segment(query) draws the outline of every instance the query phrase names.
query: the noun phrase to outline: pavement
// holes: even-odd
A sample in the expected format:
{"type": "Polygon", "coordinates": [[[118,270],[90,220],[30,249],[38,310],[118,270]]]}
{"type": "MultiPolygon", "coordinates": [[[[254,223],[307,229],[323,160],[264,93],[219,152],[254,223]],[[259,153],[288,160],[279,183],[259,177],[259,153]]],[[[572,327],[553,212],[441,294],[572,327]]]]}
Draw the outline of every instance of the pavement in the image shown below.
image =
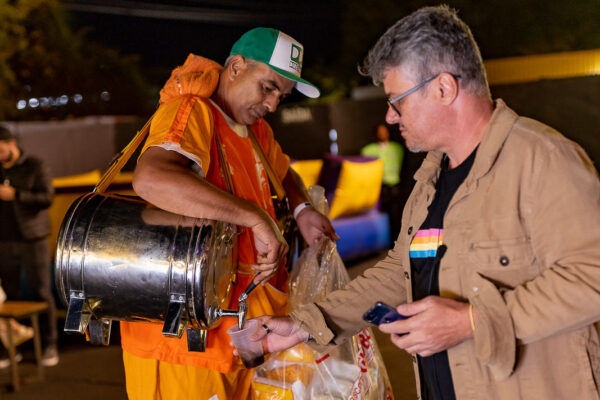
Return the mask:
{"type": "MultiPolygon", "coordinates": [[[[26,382],[36,375],[32,341],[19,346],[24,358],[19,365],[19,373],[24,381],[19,392],[13,392],[10,383],[10,368],[0,370],[0,399],[13,400],[61,400],[72,399],[95,400],[109,400],[127,399],[118,327],[118,323],[113,323],[111,345],[106,347],[93,346],[86,342],[84,335],[68,335],[62,332],[59,336],[60,363],[55,367],[45,368],[45,380],[40,382],[26,382]]],[[[415,400],[416,394],[411,357],[392,344],[388,335],[384,335],[375,327],[374,333],[391,381],[395,400],[415,400]]],[[[355,277],[385,255],[382,253],[366,259],[346,264],[350,277],[355,277]]],[[[59,318],[59,328],[64,324],[64,320],[59,318]]]]}
{"type": "MultiPolygon", "coordinates": [[[[13,400],[36,400],[40,399],[56,400],[79,399],[91,400],[126,399],[124,372],[121,356],[121,349],[118,340],[113,340],[113,344],[107,347],[97,347],[86,343],[84,335],[71,335],[61,334],[59,338],[59,350],[60,360],[57,366],[44,368],[45,378],[42,382],[26,382],[36,377],[37,371],[35,364],[32,341],[28,342],[19,347],[25,359],[19,364],[19,371],[21,378],[21,391],[14,393],[10,384],[10,368],[0,370],[0,399],[13,400]]],[[[59,320],[59,326],[63,324],[65,320],[59,320]]],[[[113,334],[118,332],[118,328],[113,330],[113,334]]]]}

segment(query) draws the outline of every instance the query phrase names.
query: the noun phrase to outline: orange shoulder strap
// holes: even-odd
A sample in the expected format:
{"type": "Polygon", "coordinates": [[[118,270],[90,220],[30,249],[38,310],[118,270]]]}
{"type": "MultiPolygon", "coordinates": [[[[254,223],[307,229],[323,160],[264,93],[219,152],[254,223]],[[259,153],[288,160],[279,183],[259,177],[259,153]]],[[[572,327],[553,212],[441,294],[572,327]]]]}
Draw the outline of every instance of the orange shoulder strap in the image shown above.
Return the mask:
{"type": "Polygon", "coordinates": [[[277,176],[271,166],[262,148],[255,135],[251,126],[248,126],[248,134],[250,138],[254,148],[260,159],[265,169],[278,198],[281,202],[285,197],[285,190],[283,187],[282,183],[277,176]]]}
{"type": "Polygon", "coordinates": [[[116,154],[108,168],[94,188],[93,192],[98,193],[103,193],[113,181],[114,177],[118,174],[129,159],[146,137],[149,131],[152,120],[155,114],[154,113],[125,148],[116,154]]]}

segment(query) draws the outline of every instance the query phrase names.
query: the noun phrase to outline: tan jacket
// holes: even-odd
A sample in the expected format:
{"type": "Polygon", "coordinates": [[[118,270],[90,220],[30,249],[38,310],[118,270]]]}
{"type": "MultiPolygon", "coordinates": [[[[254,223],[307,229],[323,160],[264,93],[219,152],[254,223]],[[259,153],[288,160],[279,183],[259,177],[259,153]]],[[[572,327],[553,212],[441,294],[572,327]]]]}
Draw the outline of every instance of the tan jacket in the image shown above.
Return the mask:
{"type": "MultiPolygon", "coordinates": [[[[471,171],[450,202],[444,218],[444,241],[447,251],[440,265],[439,283],[441,296],[471,302],[477,314],[475,337],[447,350],[457,399],[513,400],[517,399],[600,400],[600,182],[591,162],[582,149],[552,129],[536,121],[518,116],[498,99],[495,111],[485,131],[471,171]]],[[[376,300],[397,304],[411,300],[409,245],[427,215],[427,207],[433,199],[442,155],[430,152],[415,176],[416,184],[404,210],[401,232],[394,248],[385,259],[353,281],[345,289],[332,293],[326,300],[315,305],[306,305],[291,316],[314,336],[319,350],[324,351],[365,327],[360,317],[376,300]]]]}

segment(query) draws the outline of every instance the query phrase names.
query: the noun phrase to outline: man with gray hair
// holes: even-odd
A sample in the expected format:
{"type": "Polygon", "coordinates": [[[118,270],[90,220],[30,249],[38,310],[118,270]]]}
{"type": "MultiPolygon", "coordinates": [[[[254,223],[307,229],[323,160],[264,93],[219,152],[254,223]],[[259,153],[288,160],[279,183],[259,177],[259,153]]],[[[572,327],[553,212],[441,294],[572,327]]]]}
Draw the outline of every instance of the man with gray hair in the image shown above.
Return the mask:
{"type": "Polygon", "coordinates": [[[406,318],[378,326],[382,331],[391,334],[392,343],[412,354],[420,399],[600,399],[600,182],[591,161],[579,146],[542,123],[518,115],[501,100],[491,99],[481,55],[468,27],[448,6],[425,7],[398,21],[381,37],[368,56],[361,71],[383,86],[389,99],[386,122],[397,125],[411,152],[429,152],[415,176],[416,184],[404,210],[400,236],[386,258],[347,285],[316,304],[307,304],[287,317],[262,317],[258,320],[269,328],[256,337],[272,352],[305,340],[324,352],[366,327],[361,316],[378,300],[390,304],[406,318]]]}

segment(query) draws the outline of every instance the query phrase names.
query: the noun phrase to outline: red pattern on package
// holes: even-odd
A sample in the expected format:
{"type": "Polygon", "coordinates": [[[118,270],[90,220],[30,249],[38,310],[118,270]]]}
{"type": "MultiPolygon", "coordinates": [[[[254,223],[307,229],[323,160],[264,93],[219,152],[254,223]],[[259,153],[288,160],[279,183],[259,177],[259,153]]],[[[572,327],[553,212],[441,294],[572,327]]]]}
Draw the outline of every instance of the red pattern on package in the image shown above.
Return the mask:
{"type": "Polygon", "coordinates": [[[324,361],[331,356],[328,354],[326,354],[326,355],[322,357],[315,361],[318,364],[324,361]]]}
{"type": "Polygon", "coordinates": [[[370,389],[370,382],[366,373],[361,373],[358,379],[354,383],[351,393],[347,400],[361,400],[366,398],[369,393],[370,389]]]}
{"type": "Polygon", "coordinates": [[[366,328],[358,334],[361,346],[364,350],[365,358],[367,363],[369,363],[373,360],[374,354],[374,342],[368,328],[366,328]]]}

